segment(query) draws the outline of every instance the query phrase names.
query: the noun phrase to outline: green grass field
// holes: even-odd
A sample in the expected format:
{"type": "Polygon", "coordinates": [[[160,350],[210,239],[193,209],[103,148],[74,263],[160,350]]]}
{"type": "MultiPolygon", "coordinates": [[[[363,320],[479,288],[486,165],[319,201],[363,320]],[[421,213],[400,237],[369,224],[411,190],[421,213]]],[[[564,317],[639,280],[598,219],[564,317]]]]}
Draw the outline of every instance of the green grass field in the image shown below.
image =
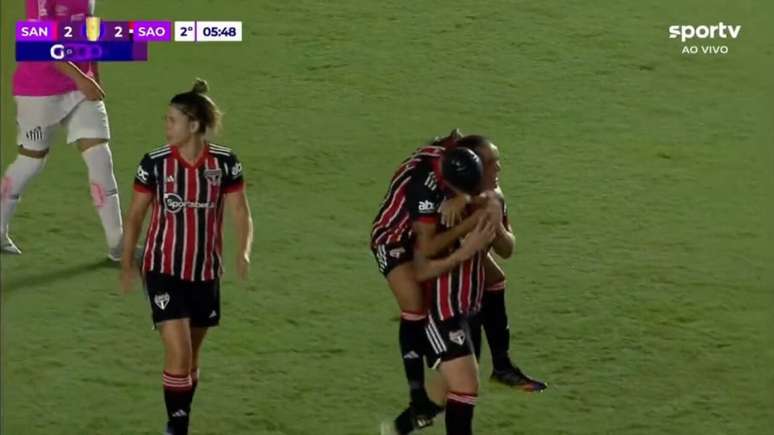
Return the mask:
{"type": "MultiPolygon", "coordinates": [[[[483,386],[475,420],[476,434],[764,434],[774,425],[774,240],[772,202],[774,183],[774,79],[773,5],[764,1],[681,0],[670,2],[573,1],[407,2],[321,2],[105,0],[98,3],[98,15],[109,19],[243,20],[246,40],[240,44],[155,44],[148,63],[103,65],[113,137],[112,147],[124,205],[128,204],[133,173],[142,154],[164,142],[162,116],[170,95],[187,89],[195,75],[207,78],[227,117],[220,142],[236,149],[246,168],[256,228],[254,264],[248,284],[236,283],[227,267],[223,296],[224,320],[205,343],[201,382],[193,409],[192,434],[369,434],[404,405],[407,397],[397,345],[397,309],[367,247],[370,224],[394,168],[418,143],[456,127],[491,136],[503,152],[503,182],[518,239],[518,256],[506,262],[513,356],[525,370],[552,385],[541,395],[520,394],[489,383],[489,358],[482,360],[483,386]],[[727,44],[728,55],[680,55],[681,43],[666,37],[669,24],[743,24],[740,39],[693,44],[727,44]]],[[[161,390],[162,346],[151,325],[143,294],[118,295],[117,270],[103,262],[103,237],[89,197],[85,168],[75,149],[57,144],[43,174],[28,189],[11,228],[24,256],[2,258],[2,435],[160,434],[165,420],[161,390]]],[[[2,168],[15,156],[15,111],[9,85],[13,66],[13,22],[22,16],[21,1],[2,1],[2,168]]],[[[444,433],[440,422],[426,434],[444,433]]]]}

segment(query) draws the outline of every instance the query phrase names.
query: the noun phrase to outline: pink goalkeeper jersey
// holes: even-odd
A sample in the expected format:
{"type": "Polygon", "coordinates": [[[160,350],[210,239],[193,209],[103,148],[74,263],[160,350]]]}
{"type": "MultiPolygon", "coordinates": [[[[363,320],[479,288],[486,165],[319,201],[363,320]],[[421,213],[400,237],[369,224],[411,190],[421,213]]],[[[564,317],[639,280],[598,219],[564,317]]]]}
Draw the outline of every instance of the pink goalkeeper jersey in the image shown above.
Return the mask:
{"type": "MultiPolygon", "coordinates": [[[[53,62],[19,62],[13,77],[13,94],[17,96],[46,96],[57,95],[77,90],[77,86],[70,78],[58,71],[53,62]]],[[[26,18],[32,20],[81,21],[93,14],[95,0],[26,0],[26,18]]],[[[89,63],[75,63],[83,72],[93,77],[96,65],[93,66],[89,63]]]]}

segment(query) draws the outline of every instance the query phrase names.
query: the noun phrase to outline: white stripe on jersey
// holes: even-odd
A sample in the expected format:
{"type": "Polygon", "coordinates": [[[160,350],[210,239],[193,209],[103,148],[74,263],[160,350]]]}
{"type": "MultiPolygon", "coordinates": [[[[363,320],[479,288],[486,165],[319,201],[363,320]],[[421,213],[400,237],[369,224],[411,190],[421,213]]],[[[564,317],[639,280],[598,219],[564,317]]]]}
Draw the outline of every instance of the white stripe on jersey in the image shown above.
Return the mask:
{"type": "MultiPolygon", "coordinates": [[[[165,206],[163,197],[159,197],[158,199],[160,206],[160,219],[162,219],[164,223],[164,229],[162,235],[160,246],[161,256],[160,264],[160,268],[157,272],[164,273],[165,258],[166,254],[163,244],[166,239],[169,225],[165,217],[165,206]]],[[[167,168],[169,160],[165,159],[163,162],[163,168],[162,173],[165,178],[167,173],[167,168]]],[[[163,182],[158,185],[162,185],[163,182]]]]}
{"type": "Polygon", "coordinates": [[[210,143],[209,145],[210,149],[215,149],[217,150],[231,153],[232,151],[232,149],[227,147],[215,144],[210,143]]]}
{"type": "MultiPolygon", "coordinates": [[[[182,222],[184,230],[183,233],[183,238],[182,261],[180,273],[180,278],[185,279],[186,254],[188,247],[187,245],[188,237],[186,237],[186,233],[188,228],[188,217],[187,208],[183,207],[180,211],[182,214],[182,222]]],[[[189,193],[187,190],[188,186],[188,175],[189,169],[184,167],[183,172],[183,183],[186,187],[185,197],[181,198],[184,204],[187,200],[189,193]]],[[[175,257],[174,254],[174,243],[173,246],[173,262],[175,257]]]]}
{"type": "MultiPolygon", "coordinates": [[[[175,263],[176,257],[175,253],[177,229],[177,221],[176,216],[172,215],[170,220],[174,227],[172,234],[171,253],[170,251],[171,259],[171,265],[169,273],[170,275],[174,275],[175,267],[175,263]]],[[[174,163],[174,169],[172,173],[176,180],[179,172],[178,161],[177,159],[173,159],[174,163]]]]}
{"type": "Polygon", "coordinates": [[[432,190],[436,190],[437,188],[437,184],[434,172],[431,171],[425,181],[425,186],[432,190]]]}
{"type": "MultiPolygon", "coordinates": [[[[464,261],[458,265],[458,275],[461,279],[457,286],[458,294],[457,296],[458,308],[462,312],[463,302],[463,297],[462,293],[463,293],[462,289],[464,288],[464,284],[463,280],[465,279],[464,274],[464,267],[465,261],[464,261]]],[[[450,279],[454,279],[451,276],[450,279]]]]}
{"type": "MultiPolygon", "coordinates": [[[[395,205],[395,201],[397,201],[399,196],[402,196],[401,200],[405,200],[405,193],[401,195],[398,194],[411,179],[411,177],[407,177],[405,180],[396,187],[393,196],[392,194],[392,199],[389,204],[384,210],[387,212],[395,205]]],[[[390,225],[401,215],[402,207],[397,209],[393,212],[393,216],[384,224],[379,226],[375,226],[372,230],[372,235],[381,228],[390,228],[390,225]]],[[[381,241],[383,238],[381,235],[377,242],[381,241]]]]}
{"type": "MultiPolygon", "coordinates": [[[[205,234],[203,261],[201,275],[201,280],[203,281],[207,280],[207,271],[212,268],[213,262],[211,252],[213,248],[210,244],[212,237],[209,229],[210,225],[211,213],[205,213],[205,220],[204,224],[205,234]]],[[[212,201],[211,194],[213,189],[209,185],[206,187],[207,191],[206,203],[211,203],[212,201]]],[[[210,167],[210,159],[205,159],[205,170],[215,169],[210,167]]],[[[216,165],[217,167],[217,160],[216,165]]]]}
{"type": "MultiPolygon", "coordinates": [[[[191,266],[190,277],[191,281],[195,280],[195,269],[197,264],[199,236],[199,210],[194,210],[194,249],[191,266]]],[[[198,202],[200,193],[200,178],[197,173],[195,177],[196,183],[196,190],[195,188],[196,195],[193,200],[198,202]]],[[[205,214],[207,213],[205,210],[205,214]]]]}
{"type": "MultiPolygon", "coordinates": [[[[452,303],[452,291],[454,283],[453,282],[454,280],[452,274],[449,272],[447,272],[448,280],[448,287],[447,291],[448,305],[450,309],[452,318],[454,315],[454,311],[455,313],[454,307],[452,303]]],[[[443,316],[443,313],[441,313],[441,316],[443,316]]]]}
{"type": "MultiPolygon", "coordinates": [[[[193,260],[191,263],[191,281],[196,280],[196,259],[199,255],[199,211],[194,209],[194,251],[193,260]]],[[[199,177],[198,172],[196,175],[196,197],[194,201],[199,201],[199,189],[201,189],[199,177]]],[[[205,210],[205,214],[207,213],[205,210]]]]}
{"type": "Polygon", "coordinates": [[[231,153],[223,151],[211,149],[208,151],[212,154],[229,157],[230,155],[231,157],[231,153]]]}
{"type": "Polygon", "coordinates": [[[156,158],[162,155],[165,155],[171,152],[171,148],[167,145],[164,145],[164,146],[157,148],[153,150],[148,153],[151,158],[156,158]]]}

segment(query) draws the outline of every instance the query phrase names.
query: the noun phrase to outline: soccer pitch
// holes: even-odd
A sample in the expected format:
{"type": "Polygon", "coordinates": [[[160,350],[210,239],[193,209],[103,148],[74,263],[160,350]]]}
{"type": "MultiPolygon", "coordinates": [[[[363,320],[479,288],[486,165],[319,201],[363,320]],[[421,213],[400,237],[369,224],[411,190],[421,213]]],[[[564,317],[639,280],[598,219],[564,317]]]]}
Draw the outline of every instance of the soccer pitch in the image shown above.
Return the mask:
{"type": "MultiPolygon", "coordinates": [[[[669,2],[574,1],[328,2],[97,0],[97,15],[110,20],[242,20],[244,43],[152,44],[149,62],[102,64],[113,139],[111,144],[124,207],[129,202],[133,174],[142,154],[164,143],[163,115],[171,95],[188,89],[195,76],[209,80],[212,96],[225,112],[224,130],[217,142],[234,148],[244,165],[256,229],[251,278],[238,284],[230,266],[234,251],[227,217],[222,321],[204,344],[201,381],[191,413],[192,434],[370,434],[407,404],[407,393],[397,343],[397,307],[367,247],[370,225],[395,166],[422,141],[455,128],[491,136],[503,155],[501,181],[517,236],[517,256],[501,263],[507,274],[512,356],[527,372],[550,382],[545,393],[529,395],[489,383],[489,350],[484,350],[481,391],[474,424],[477,434],[763,434],[774,425],[774,242],[772,199],[774,184],[774,32],[771,25],[774,3],[762,1],[680,0],[669,2]],[[719,23],[743,25],[738,39],[718,41],[669,39],[669,25],[719,23]],[[681,54],[683,45],[727,45],[725,55],[681,54]]],[[[120,296],[117,269],[106,263],[102,231],[90,200],[85,167],[77,151],[62,139],[19,206],[10,232],[25,254],[2,260],[2,435],[160,434],[165,418],[161,387],[162,345],[151,325],[148,304],[141,292],[120,296]]],[[[23,17],[23,2],[2,0],[2,169],[15,157],[15,112],[9,80],[14,67],[13,23],[23,17]]],[[[441,419],[423,434],[443,434],[441,419]]]]}

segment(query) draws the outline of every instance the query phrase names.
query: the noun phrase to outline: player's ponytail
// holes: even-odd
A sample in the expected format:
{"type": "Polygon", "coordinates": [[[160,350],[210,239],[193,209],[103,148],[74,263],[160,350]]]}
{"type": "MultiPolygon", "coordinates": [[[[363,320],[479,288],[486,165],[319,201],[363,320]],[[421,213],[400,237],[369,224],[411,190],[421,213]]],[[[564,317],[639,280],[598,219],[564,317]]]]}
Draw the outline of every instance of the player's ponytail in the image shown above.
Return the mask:
{"type": "Polygon", "coordinates": [[[175,106],[182,112],[192,120],[199,122],[199,128],[198,133],[203,134],[217,132],[220,126],[222,113],[212,99],[207,95],[209,88],[207,81],[200,78],[196,78],[190,91],[178,94],[171,99],[170,104],[175,106]]]}
{"type": "Polygon", "coordinates": [[[191,92],[193,92],[199,94],[206,94],[209,90],[209,86],[206,80],[199,78],[195,78],[193,86],[191,92]]]}

